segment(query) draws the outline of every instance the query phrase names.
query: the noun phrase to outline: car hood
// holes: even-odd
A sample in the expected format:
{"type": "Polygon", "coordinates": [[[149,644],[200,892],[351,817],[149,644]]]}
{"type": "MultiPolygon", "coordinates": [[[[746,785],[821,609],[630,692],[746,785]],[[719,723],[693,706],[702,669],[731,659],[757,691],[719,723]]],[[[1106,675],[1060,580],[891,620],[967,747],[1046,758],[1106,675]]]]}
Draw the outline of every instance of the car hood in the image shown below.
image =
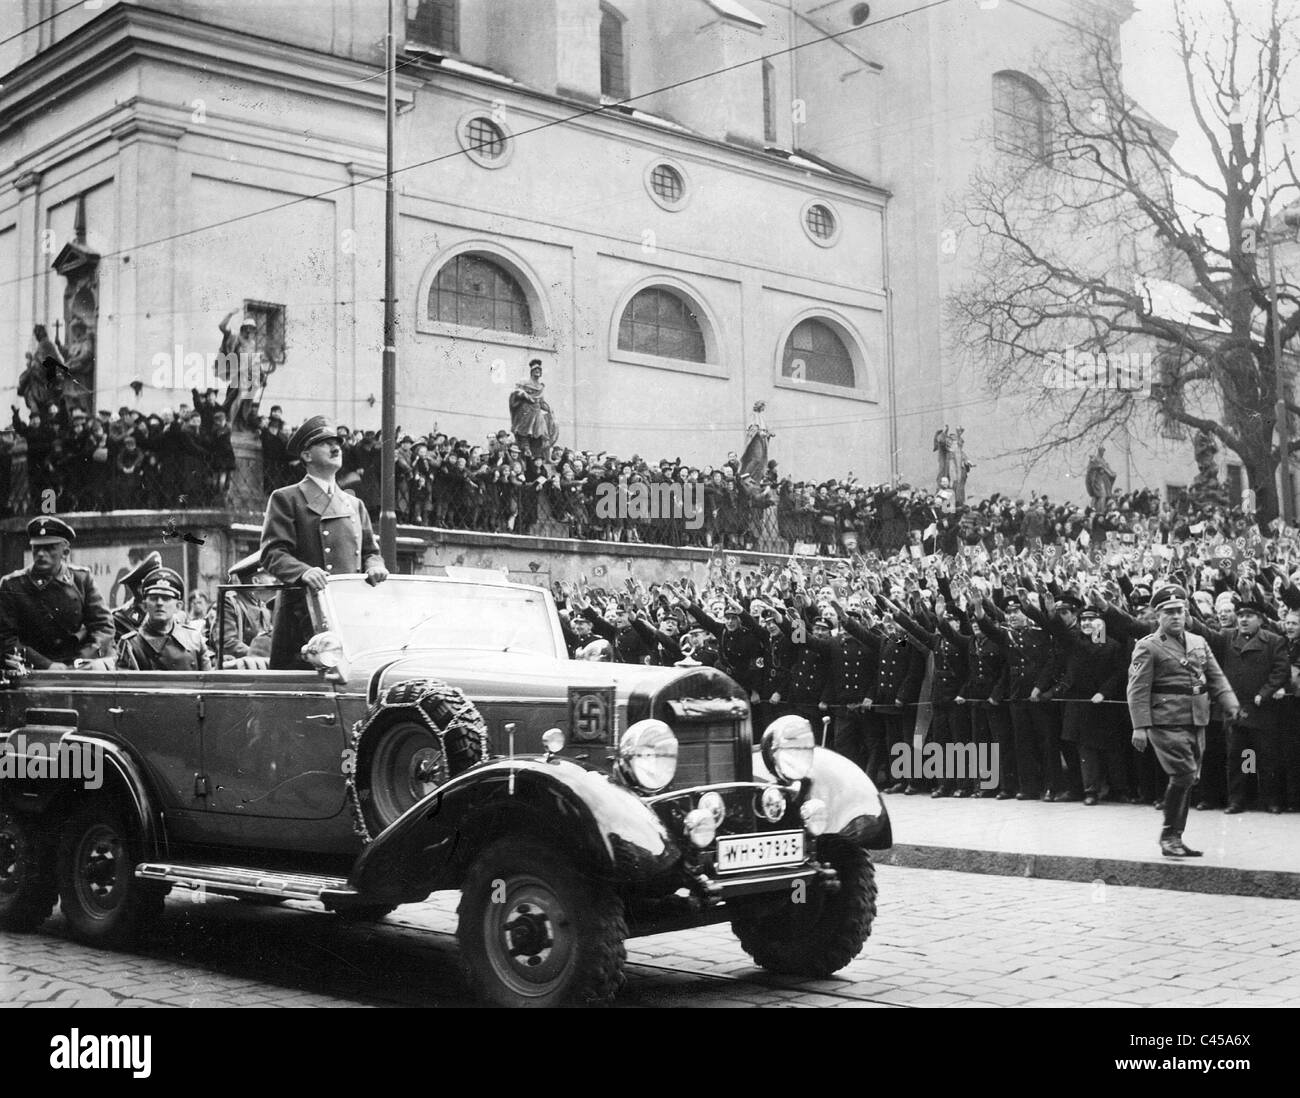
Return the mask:
{"type": "Polygon", "coordinates": [[[656,694],[665,686],[691,676],[721,680],[734,690],[729,678],[714,669],[705,667],[661,667],[541,657],[530,654],[491,651],[443,650],[356,660],[348,678],[360,681],[363,675],[370,683],[372,697],[393,684],[417,678],[433,678],[451,681],[468,695],[499,693],[503,684],[509,683],[512,691],[521,694],[552,694],[564,696],[570,686],[613,687],[621,700],[631,694],[656,694]]]}

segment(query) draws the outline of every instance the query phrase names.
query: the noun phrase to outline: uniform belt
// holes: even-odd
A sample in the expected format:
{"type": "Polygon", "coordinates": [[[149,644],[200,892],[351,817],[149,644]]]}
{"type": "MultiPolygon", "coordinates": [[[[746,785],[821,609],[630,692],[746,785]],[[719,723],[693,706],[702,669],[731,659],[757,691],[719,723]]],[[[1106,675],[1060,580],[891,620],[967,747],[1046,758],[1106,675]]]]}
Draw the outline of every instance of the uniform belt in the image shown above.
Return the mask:
{"type": "Polygon", "coordinates": [[[1204,685],[1190,686],[1171,685],[1164,687],[1152,689],[1152,694],[1186,695],[1195,696],[1203,695],[1207,693],[1207,689],[1204,685]]]}

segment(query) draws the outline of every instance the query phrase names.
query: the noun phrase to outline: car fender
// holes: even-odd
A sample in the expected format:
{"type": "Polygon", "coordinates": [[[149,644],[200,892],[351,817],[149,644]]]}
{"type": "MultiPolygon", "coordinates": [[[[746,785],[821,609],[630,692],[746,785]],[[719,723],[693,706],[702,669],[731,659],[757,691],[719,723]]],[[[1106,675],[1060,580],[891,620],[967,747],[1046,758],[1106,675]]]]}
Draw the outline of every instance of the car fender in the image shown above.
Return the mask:
{"type": "Polygon", "coordinates": [[[488,843],[512,830],[541,835],[565,847],[591,871],[625,885],[644,882],[669,872],[681,855],[657,815],[632,792],[610,780],[609,776],[565,759],[498,759],[477,766],[448,781],[411,808],[375,838],[360,855],[351,875],[351,885],[363,894],[408,902],[421,899],[437,888],[457,887],[465,869],[488,843]]]}
{"type": "MultiPolygon", "coordinates": [[[[805,782],[805,796],[820,799],[827,807],[827,834],[840,834],[852,839],[865,849],[884,849],[892,846],[892,828],[885,805],[878,790],[868,776],[854,763],[838,753],[823,747],[815,747],[811,771],[805,782]]],[[[776,780],[765,764],[760,748],[755,748],[753,759],[755,780],[776,780]]]]}
{"type": "Polygon", "coordinates": [[[160,852],[166,843],[159,822],[161,818],[142,766],[115,737],[92,730],[78,730],[75,711],[45,711],[35,720],[0,734],[0,750],[10,757],[5,765],[27,769],[39,758],[48,761],[57,757],[93,761],[92,767],[84,767],[81,773],[72,775],[8,777],[1,784],[4,801],[18,811],[40,814],[57,813],[70,797],[101,792],[115,797],[137,827],[146,850],[160,852]]]}

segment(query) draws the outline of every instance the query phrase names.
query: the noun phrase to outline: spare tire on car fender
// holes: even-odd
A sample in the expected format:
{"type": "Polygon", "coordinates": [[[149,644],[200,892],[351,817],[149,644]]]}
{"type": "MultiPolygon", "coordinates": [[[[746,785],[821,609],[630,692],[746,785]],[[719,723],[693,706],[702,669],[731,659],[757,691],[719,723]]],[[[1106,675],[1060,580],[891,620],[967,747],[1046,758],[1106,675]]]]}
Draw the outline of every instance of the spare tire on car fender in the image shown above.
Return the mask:
{"type": "Polygon", "coordinates": [[[411,680],[391,686],[354,727],[350,758],[345,760],[350,795],[356,815],[356,830],[369,842],[417,802],[440,785],[487,758],[488,736],[486,724],[474,704],[457,688],[436,680],[411,680]]]}

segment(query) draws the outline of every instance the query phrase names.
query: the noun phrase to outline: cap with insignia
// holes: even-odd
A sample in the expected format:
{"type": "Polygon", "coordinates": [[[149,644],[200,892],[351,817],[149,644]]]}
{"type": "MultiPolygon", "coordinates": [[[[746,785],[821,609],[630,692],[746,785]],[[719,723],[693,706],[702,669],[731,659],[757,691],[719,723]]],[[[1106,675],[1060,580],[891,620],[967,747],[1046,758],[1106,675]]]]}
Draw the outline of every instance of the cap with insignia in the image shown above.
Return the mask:
{"type": "Polygon", "coordinates": [[[1270,617],[1270,612],[1263,604],[1257,601],[1251,600],[1241,602],[1237,607],[1237,613],[1252,613],[1266,619],[1270,617]]]}
{"type": "Polygon", "coordinates": [[[1143,585],[1134,585],[1128,597],[1129,604],[1135,608],[1149,604],[1151,600],[1151,589],[1143,585]]]}
{"type": "Polygon", "coordinates": [[[75,541],[76,535],[72,528],[64,521],[54,516],[41,516],[30,521],[27,526],[29,544],[33,547],[75,541]]]}
{"type": "Polygon", "coordinates": [[[1080,617],[1081,620],[1101,620],[1103,615],[1095,608],[1089,607],[1082,610],[1080,617]]]}
{"type": "Polygon", "coordinates": [[[1008,611],[1013,610],[1019,610],[1023,607],[1019,595],[1007,595],[1004,601],[1004,609],[1008,611]]]}
{"type": "Polygon", "coordinates": [[[1072,610],[1077,614],[1083,609],[1084,605],[1083,600],[1072,594],[1065,594],[1056,600],[1058,607],[1072,610]]]}
{"type": "Polygon", "coordinates": [[[261,553],[260,549],[233,563],[227,572],[230,577],[242,583],[247,583],[261,568],[261,553]]]}
{"type": "Polygon", "coordinates": [[[339,440],[338,428],[327,416],[319,415],[309,418],[295,431],[288,445],[288,449],[291,454],[296,455],[316,444],[330,439],[339,440]]]}
{"type": "Polygon", "coordinates": [[[138,590],[143,580],[156,570],[162,567],[162,560],[160,555],[157,551],[153,551],[141,561],[118,582],[134,592],[138,590]]]}
{"type": "Polygon", "coordinates": [[[146,596],[157,594],[172,598],[180,599],[184,597],[184,584],[178,573],[168,568],[163,567],[155,569],[144,579],[143,592],[146,596]]]}
{"type": "Polygon", "coordinates": [[[1178,585],[1167,585],[1158,589],[1152,596],[1151,605],[1153,609],[1158,610],[1185,608],[1187,599],[1186,591],[1178,585]]]}

